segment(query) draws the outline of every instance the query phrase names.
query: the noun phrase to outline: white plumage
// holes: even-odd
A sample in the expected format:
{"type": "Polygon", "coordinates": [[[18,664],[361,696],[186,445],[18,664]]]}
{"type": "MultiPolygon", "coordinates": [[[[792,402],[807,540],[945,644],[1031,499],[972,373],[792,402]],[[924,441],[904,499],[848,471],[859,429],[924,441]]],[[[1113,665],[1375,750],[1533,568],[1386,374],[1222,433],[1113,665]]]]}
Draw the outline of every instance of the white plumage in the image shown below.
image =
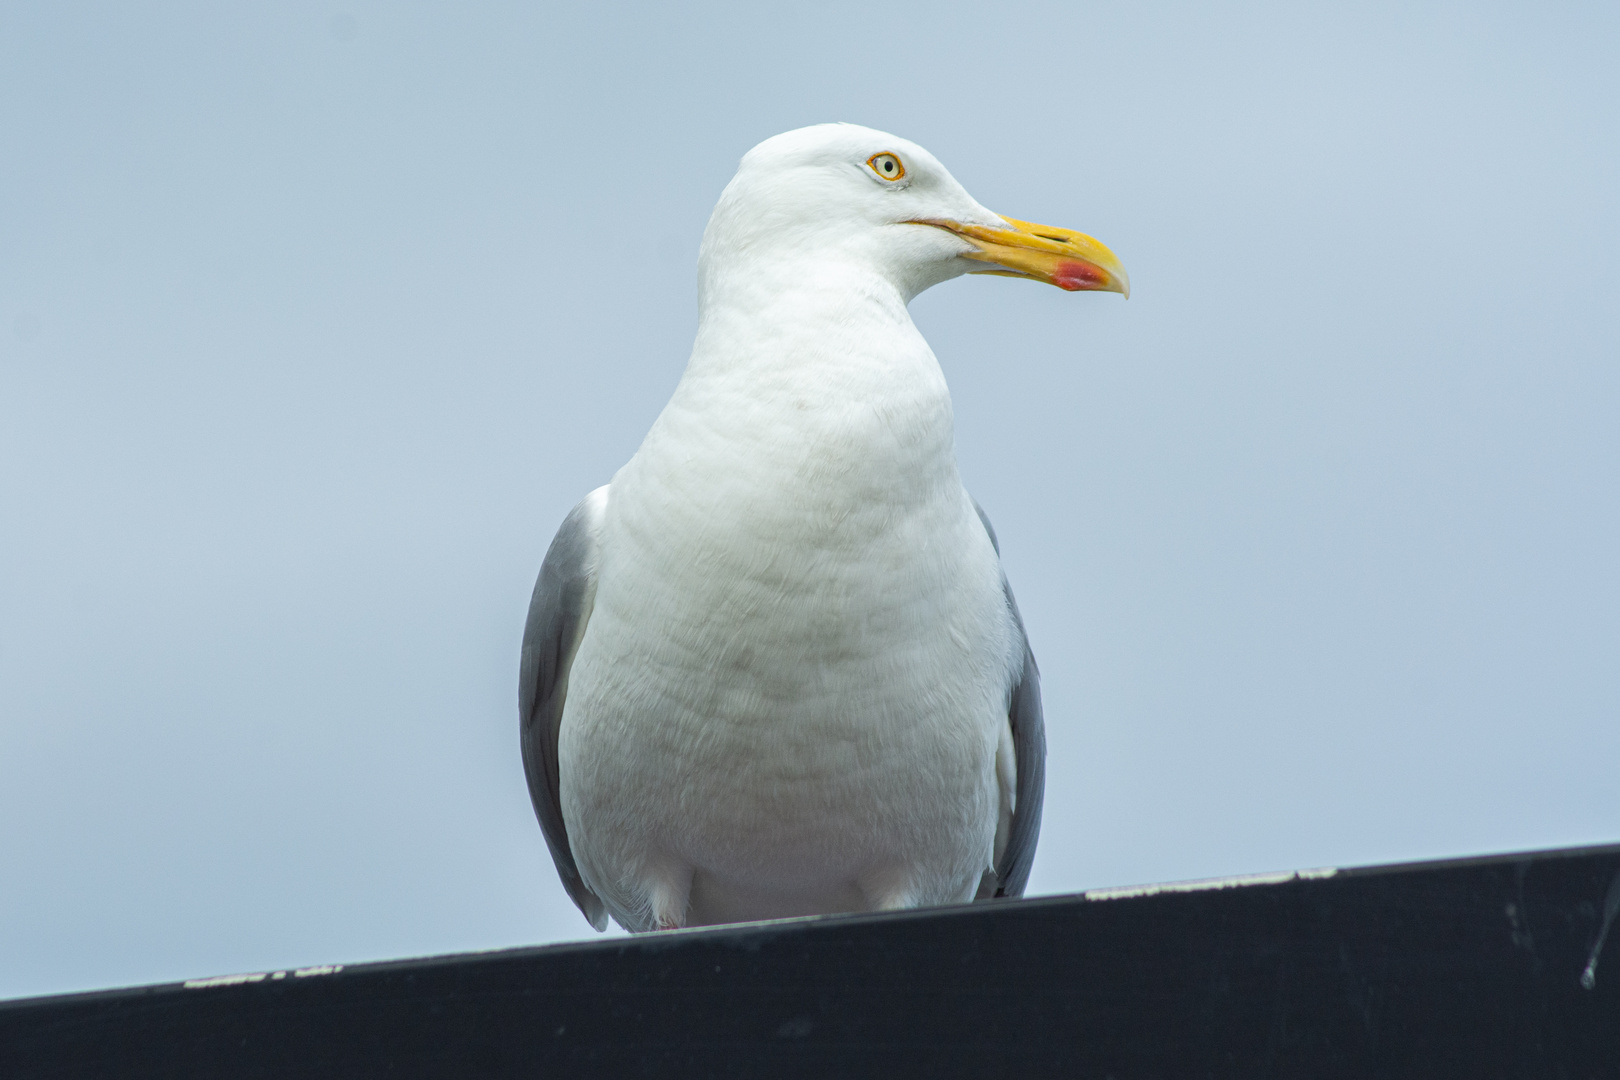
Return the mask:
{"type": "Polygon", "coordinates": [[[575,510],[546,558],[524,642],[524,754],[537,809],[566,885],[599,930],[607,913],[632,930],[963,901],[1022,888],[1038,825],[1043,745],[1034,670],[993,540],[956,471],[951,403],[939,365],[905,308],[921,289],[965,272],[995,269],[1052,280],[1081,267],[1123,292],[1116,262],[1070,254],[1090,239],[1058,229],[1037,247],[1006,239],[1027,233],[976,203],[924,149],[879,131],[826,124],[771,138],[746,155],[710,219],[700,254],[700,322],[691,358],[673,397],[630,462],[575,510]],[[1017,868],[1005,859],[1018,832],[1017,868]]]}

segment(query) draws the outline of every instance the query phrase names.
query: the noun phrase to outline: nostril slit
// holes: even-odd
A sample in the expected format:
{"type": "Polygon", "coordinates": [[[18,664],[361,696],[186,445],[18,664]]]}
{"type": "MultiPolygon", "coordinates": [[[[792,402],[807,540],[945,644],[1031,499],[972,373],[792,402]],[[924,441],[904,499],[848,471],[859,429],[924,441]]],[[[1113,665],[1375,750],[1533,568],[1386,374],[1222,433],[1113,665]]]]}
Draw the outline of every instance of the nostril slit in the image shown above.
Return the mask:
{"type": "Polygon", "coordinates": [[[1068,243],[1069,241],[1067,237],[1054,236],[1046,234],[1040,234],[1036,233],[1037,237],[1061,243],[1068,243]]]}

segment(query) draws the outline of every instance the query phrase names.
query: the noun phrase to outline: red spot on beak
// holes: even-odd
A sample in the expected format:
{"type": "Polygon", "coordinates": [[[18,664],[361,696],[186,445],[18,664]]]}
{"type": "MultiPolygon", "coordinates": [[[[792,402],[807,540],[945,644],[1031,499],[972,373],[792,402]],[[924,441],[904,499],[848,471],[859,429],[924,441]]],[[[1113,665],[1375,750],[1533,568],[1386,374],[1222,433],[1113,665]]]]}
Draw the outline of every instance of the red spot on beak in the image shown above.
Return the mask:
{"type": "Polygon", "coordinates": [[[1067,291],[1095,290],[1103,287],[1108,283],[1104,272],[1088,264],[1071,260],[1061,260],[1053,274],[1053,283],[1067,291]]]}

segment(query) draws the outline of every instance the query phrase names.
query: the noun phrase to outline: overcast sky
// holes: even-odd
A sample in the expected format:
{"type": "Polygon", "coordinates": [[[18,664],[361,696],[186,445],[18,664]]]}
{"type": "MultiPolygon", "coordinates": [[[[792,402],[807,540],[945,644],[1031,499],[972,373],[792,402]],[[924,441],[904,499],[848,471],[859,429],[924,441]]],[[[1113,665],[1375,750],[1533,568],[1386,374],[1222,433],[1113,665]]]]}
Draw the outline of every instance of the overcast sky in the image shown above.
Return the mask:
{"type": "Polygon", "coordinates": [[[589,4],[66,5],[31,1],[0,6],[0,996],[591,937],[557,881],[523,787],[515,703],[518,648],[530,587],[552,533],[570,506],[627,460],[679,377],[695,325],[694,253],[708,213],[741,154],[765,136],[816,121],[859,121],[921,142],[993,210],[1093,233],[1119,253],[1134,283],[1130,301],[987,277],[951,281],[912,305],[953,386],[962,474],[994,520],[1042,669],[1050,747],[1046,816],[1032,893],[1287,868],[1370,863],[1620,840],[1620,64],[1616,5],[1258,6],[835,4],[600,10],[589,4]]]}

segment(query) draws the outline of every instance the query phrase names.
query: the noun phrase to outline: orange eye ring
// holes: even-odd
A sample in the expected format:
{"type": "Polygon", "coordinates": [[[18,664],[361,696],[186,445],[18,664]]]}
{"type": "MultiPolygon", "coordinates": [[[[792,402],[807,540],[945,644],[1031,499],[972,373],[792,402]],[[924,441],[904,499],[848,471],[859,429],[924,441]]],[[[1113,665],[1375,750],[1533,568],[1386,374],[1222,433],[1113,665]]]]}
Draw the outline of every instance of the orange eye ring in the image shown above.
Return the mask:
{"type": "Polygon", "coordinates": [[[902,162],[895,154],[888,152],[881,152],[868,159],[867,164],[880,179],[891,182],[901,180],[906,174],[906,170],[902,162]]]}

